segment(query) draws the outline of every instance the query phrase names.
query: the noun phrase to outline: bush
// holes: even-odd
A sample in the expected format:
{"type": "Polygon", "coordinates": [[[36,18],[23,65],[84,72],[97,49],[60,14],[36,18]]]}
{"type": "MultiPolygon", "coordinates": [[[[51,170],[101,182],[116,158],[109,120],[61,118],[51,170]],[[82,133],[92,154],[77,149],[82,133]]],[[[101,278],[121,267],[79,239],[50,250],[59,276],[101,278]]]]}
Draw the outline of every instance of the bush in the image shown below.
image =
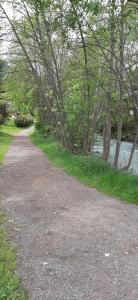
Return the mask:
{"type": "Polygon", "coordinates": [[[39,130],[42,126],[42,125],[40,121],[36,121],[35,124],[35,128],[39,130]]]}
{"type": "Polygon", "coordinates": [[[33,119],[32,118],[28,118],[19,116],[14,120],[16,126],[19,127],[23,127],[23,128],[31,126],[33,123],[33,119]]]}
{"type": "Polygon", "coordinates": [[[47,124],[43,124],[39,121],[35,122],[35,127],[38,131],[46,136],[50,136],[49,135],[52,130],[52,128],[47,124]]]}
{"type": "Polygon", "coordinates": [[[8,117],[8,113],[7,104],[3,102],[0,102],[0,125],[5,123],[5,122],[8,117]]]}

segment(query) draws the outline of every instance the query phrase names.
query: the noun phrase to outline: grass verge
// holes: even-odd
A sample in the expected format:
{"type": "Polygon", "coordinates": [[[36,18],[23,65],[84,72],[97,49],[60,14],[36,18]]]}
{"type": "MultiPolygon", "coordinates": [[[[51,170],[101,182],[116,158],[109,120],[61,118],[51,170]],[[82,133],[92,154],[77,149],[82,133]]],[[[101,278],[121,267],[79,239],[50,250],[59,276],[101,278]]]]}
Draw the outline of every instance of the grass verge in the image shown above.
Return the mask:
{"type": "Polygon", "coordinates": [[[4,221],[5,223],[5,218],[3,214],[0,214],[0,299],[3,300],[25,300],[25,296],[24,292],[20,289],[20,284],[19,280],[17,276],[15,276],[14,271],[16,268],[16,256],[14,251],[9,245],[7,240],[7,236],[5,230],[4,221]]]}
{"type": "Polygon", "coordinates": [[[50,161],[54,163],[54,165],[62,168],[70,175],[74,176],[80,181],[88,185],[88,186],[97,188],[98,190],[107,194],[118,198],[121,200],[134,204],[138,204],[138,176],[131,175],[118,170],[112,167],[107,163],[102,160],[91,155],[83,155],[79,154],[75,155],[71,153],[67,150],[59,147],[58,143],[52,138],[45,139],[37,130],[31,136],[32,142],[36,145],[46,153],[50,161]]]}
{"type": "Polygon", "coordinates": [[[8,121],[5,125],[0,126],[0,164],[1,164],[8,149],[14,135],[21,131],[21,129],[20,129],[15,126],[13,121],[12,120],[8,121]]]}
{"type": "MultiPolygon", "coordinates": [[[[16,258],[15,251],[9,246],[8,239],[6,234],[5,225],[5,217],[1,212],[0,214],[0,300],[25,300],[25,296],[24,292],[20,289],[20,284],[19,280],[16,275],[15,277],[16,262],[16,258]]],[[[12,140],[14,134],[18,133],[21,130],[16,128],[12,122],[8,122],[6,125],[0,126],[0,164],[1,164],[6,153],[12,140]]]]}

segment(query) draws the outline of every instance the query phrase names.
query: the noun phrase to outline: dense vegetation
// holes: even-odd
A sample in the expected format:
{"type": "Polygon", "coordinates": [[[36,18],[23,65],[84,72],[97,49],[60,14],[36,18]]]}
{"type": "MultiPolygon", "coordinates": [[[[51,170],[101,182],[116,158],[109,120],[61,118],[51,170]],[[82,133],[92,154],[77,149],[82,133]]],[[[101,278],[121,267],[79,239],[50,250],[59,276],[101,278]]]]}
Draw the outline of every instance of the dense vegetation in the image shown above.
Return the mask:
{"type": "Polygon", "coordinates": [[[4,98],[11,102],[14,110],[19,115],[33,115],[41,126],[58,139],[63,146],[74,152],[89,153],[94,147],[96,134],[100,132],[103,137],[103,159],[107,161],[109,156],[112,132],[117,139],[114,161],[114,166],[117,168],[121,141],[124,136],[129,138],[124,128],[132,126],[131,137],[133,144],[131,155],[126,165],[126,169],[130,167],[138,137],[138,115],[137,82],[138,72],[136,56],[137,48],[137,31],[136,27],[137,11],[137,5],[136,1],[114,0],[103,1],[93,0],[53,0],[41,0],[37,1],[27,0],[17,0],[14,6],[14,1],[10,0],[7,6],[14,10],[15,14],[8,13],[6,3],[0,4],[0,9],[3,26],[6,21],[6,33],[2,25],[1,34],[5,39],[7,34],[12,30],[11,41],[8,59],[10,63],[8,69],[8,74],[3,81],[4,98]]]}
{"type": "Polygon", "coordinates": [[[32,118],[28,118],[21,116],[22,117],[18,116],[20,117],[15,118],[14,122],[17,127],[21,128],[22,126],[22,128],[31,126],[33,123],[33,119],[32,118]]]}

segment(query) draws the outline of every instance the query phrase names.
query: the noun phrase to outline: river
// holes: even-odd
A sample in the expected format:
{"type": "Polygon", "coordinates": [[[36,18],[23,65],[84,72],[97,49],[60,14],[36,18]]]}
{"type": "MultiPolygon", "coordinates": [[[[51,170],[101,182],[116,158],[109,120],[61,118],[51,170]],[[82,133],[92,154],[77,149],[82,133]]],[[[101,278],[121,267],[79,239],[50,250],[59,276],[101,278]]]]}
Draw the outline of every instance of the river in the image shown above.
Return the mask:
{"type": "MultiPolygon", "coordinates": [[[[118,165],[120,169],[121,168],[124,167],[128,162],[128,161],[132,147],[132,143],[130,142],[122,142],[121,145],[120,153],[119,157],[119,161],[118,165]]],[[[133,174],[138,175],[138,144],[137,146],[134,153],[133,159],[131,165],[129,169],[133,174]]],[[[102,147],[103,142],[101,137],[98,136],[96,139],[96,141],[94,149],[95,153],[97,152],[96,156],[97,155],[101,155],[103,150],[103,145],[102,147]]],[[[116,140],[112,140],[111,142],[111,146],[109,158],[109,163],[113,165],[115,152],[116,142],[116,140]]]]}

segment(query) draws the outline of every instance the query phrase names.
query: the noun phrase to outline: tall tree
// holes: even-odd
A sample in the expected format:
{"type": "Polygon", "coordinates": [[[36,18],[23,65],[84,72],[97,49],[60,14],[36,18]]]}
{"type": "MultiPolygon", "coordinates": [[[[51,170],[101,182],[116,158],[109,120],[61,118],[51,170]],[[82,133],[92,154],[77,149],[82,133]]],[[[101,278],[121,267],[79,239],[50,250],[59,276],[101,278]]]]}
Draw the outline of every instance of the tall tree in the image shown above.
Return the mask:
{"type": "Polygon", "coordinates": [[[111,134],[112,113],[113,96],[114,82],[114,74],[113,69],[114,61],[115,43],[115,16],[116,4],[116,0],[111,0],[110,5],[110,46],[109,51],[110,49],[109,68],[109,81],[107,95],[106,117],[103,138],[103,159],[107,161],[109,157],[110,150],[111,134]]]}
{"type": "Polygon", "coordinates": [[[118,113],[118,117],[117,115],[118,122],[117,139],[115,155],[114,162],[114,166],[117,167],[118,163],[120,149],[121,143],[122,132],[123,116],[123,106],[124,88],[124,55],[125,37],[125,20],[124,11],[125,5],[124,7],[125,1],[123,0],[121,0],[120,15],[120,19],[119,38],[119,94],[118,113]]]}

